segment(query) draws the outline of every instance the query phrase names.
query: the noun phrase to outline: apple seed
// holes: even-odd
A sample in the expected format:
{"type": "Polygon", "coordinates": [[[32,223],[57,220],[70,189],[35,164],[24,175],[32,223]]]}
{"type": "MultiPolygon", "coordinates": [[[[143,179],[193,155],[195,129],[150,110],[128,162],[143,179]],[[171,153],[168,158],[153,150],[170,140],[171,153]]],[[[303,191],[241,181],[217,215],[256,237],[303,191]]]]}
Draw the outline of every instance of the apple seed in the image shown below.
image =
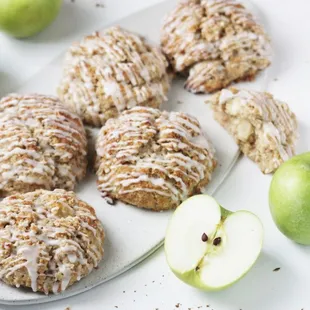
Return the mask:
{"type": "Polygon", "coordinates": [[[201,239],[203,242],[207,242],[208,241],[208,237],[206,233],[203,233],[201,239]]]}
{"type": "Polygon", "coordinates": [[[222,239],[220,238],[222,237],[218,237],[213,240],[213,245],[217,246],[218,245],[220,244],[222,239]]]}

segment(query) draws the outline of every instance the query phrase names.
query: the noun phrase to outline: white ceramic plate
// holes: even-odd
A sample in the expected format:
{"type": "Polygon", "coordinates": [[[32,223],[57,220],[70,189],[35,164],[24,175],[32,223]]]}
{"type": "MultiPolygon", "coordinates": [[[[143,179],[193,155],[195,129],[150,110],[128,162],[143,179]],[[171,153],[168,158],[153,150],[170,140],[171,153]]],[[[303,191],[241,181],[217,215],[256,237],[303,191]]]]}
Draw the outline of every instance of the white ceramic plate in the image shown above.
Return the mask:
{"type": "MultiPolygon", "coordinates": [[[[136,208],[119,202],[114,206],[108,205],[100,196],[96,188],[95,175],[89,172],[86,178],[77,189],[78,196],[93,206],[106,231],[107,237],[105,245],[105,257],[98,270],[93,271],[90,275],[74,285],[61,294],[47,296],[38,293],[34,293],[29,290],[12,288],[0,282],[0,303],[16,305],[42,303],[75,295],[88,290],[119,275],[140,262],[161,246],[164,238],[167,222],[172,212],[156,213],[136,208]]],[[[163,109],[188,112],[197,117],[201,123],[204,133],[211,139],[216,150],[219,164],[214,174],[211,182],[206,189],[206,193],[213,194],[228,174],[238,157],[239,153],[237,146],[229,135],[213,120],[211,111],[204,101],[208,95],[194,95],[183,90],[183,80],[175,80],[169,95],[169,101],[163,105],[163,109]]],[[[163,16],[175,6],[178,0],[169,0],[137,13],[115,23],[129,30],[139,33],[154,42],[159,42],[159,34],[160,26],[163,16]]],[[[62,63],[64,54],[62,54],[21,88],[15,91],[22,93],[28,93],[33,92],[49,94],[54,94],[61,75],[62,63]]],[[[244,83],[240,86],[260,90],[266,89],[269,80],[267,70],[255,81],[250,84],[244,83]]]]}

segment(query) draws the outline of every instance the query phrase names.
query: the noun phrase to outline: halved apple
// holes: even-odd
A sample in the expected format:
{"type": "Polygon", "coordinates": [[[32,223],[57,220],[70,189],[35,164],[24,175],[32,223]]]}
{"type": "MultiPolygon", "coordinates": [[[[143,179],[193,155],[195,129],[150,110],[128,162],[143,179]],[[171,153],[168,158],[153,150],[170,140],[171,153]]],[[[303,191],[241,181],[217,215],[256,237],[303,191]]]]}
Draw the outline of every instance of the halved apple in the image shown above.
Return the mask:
{"type": "Polygon", "coordinates": [[[195,287],[205,290],[220,290],[233,284],[247,273],[256,261],[262,249],[263,237],[263,229],[261,221],[253,213],[246,211],[238,211],[233,213],[223,208],[211,197],[207,195],[196,195],[183,202],[175,211],[169,224],[166,235],[165,244],[166,257],[169,265],[176,276],[186,283],[195,287]]]}

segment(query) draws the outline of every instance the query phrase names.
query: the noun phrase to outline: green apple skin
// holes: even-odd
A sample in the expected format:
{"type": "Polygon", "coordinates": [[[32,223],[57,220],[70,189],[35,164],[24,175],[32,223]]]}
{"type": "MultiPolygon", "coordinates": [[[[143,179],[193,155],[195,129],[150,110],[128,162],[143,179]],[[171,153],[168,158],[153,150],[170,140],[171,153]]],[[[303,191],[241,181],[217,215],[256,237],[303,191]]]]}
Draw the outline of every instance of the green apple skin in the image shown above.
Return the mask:
{"type": "Polygon", "coordinates": [[[194,270],[184,273],[180,273],[175,270],[171,269],[172,271],[176,276],[178,278],[182,281],[190,286],[194,287],[207,292],[217,291],[221,291],[232,286],[233,285],[244,277],[255,263],[255,261],[252,266],[242,274],[239,278],[225,286],[217,287],[211,287],[207,286],[200,280],[198,272],[194,270]]]}
{"type": "MultiPolygon", "coordinates": [[[[245,276],[255,263],[254,261],[252,265],[237,279],[233,282],[228,284],[229,285],[218,287],[210,287],[205,285],[201,280],[199,276],[199,271],[193,270],[183,273],[181,273],[174,269],[170,267],[172,271],[175,275],[178,278],[182,281],[190,286],[195,287],[201,290],[206,291],[220,291],[230,287],[240,280],[245,276]]],[[[222,218],[223,222],[228,216],[235,214],[232,212],[226,209],[221,206],[221,210],[222,218]]],[[[261,245],[261,247],[263,243],[263,239],[261,245]]],[[[241,211],[244,212],[249,212],[247,211],[241,211]]],[[[177,208],[175,212],[177,212],[177,208]]]]}
{"type": "Polygon", "coordinates": [[[32,36],[44,29],[55,19],[59,12],[62,4],[62,0],[0,0],[0,29],[8,34],[17,38],[23,38],[32,36]]]}
{"type": "Polygon", "coordinates": [[[310,151],[292,158],[281,165],[274,175],[270,186],[269,197],[269,203],[272,216],[279,230],[286,236],[296,242],[305,245],[310,245],[310,151]]]}

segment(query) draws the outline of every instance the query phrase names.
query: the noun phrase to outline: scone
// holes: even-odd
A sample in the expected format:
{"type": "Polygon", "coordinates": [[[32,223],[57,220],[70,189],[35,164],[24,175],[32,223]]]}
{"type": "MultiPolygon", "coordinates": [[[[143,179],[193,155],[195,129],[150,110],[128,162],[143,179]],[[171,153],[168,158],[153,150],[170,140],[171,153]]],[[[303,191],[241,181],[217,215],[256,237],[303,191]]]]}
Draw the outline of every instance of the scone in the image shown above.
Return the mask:
{"type": "Polygon", "coordinates": [[[0,100],[0,198],[16,193],[23,193],[40,189],[49,189],[60,188],[72,190],[77,182],[83,178],[86,172],[87,160],[86,156],[87,146],[86,136],[83,124],[79,117],[65,108],[57,98],[37,94],[27,95],[12,94],[0,100]]]}
{"type": "Polygon", "coordinates": [[[136,107],[122,113],[118,118],[108,120],[99,133],[96,146],[97,156],[96,162],[98,181],[98,188],[110,204],[114,198],[135,206],[159,211],[177,207],[186,198],[198,192],[210,181],[212,173],[216,166],[215,153],[213,148],[209,141],[204,137],[197,119],[184,113],[160,111],[156,109],[144,107],[136,107]]]}
{"type": "Polygon", "coordinates": [[[258,72],[270,65],[270,42],[262,26],[258,24],[253,15],[239,2],[232,0],[188,0],[178,4],[175,10],[168,14],[163,25],[161,37],[162,48],[175,71],[188,76],[185,86],[188,90],[194,93],[209,93],[225,87],[234,81],[254,79],[258,72]]]}
{"type": "Polygon", "coordinates": [[[245,90],[240,90],[233,88],[228,89],[224,89],[211,97],[209,102],[214,112],[214,117],[234,138],[244,154],[257,164],[263,173],[270,173],[277,169],[279,165],[291,157],[295,154],[295,144],[297,136],[297,123],[295,115],[289,108],[287,104],[275,99],[271,94],[267,93],[245,90]]]}
{"type": "Polygon", "coordinates": [[[102,225],[96,216],[94,209],[86,203],[82,201],[72,192],[57,189],[53,191],[39,190],[30,193],[13,195],[6,198],[0,203],[0,279],[11,286],[31,288],[34,292],[55,293],[60,293],[77,281],[89,274],[103,258],[104,231],[102,225]]]}
{"type": "Polygon", "coordinates": [[[102,32],[98,32],[86,37],[79,43],[72,46],[66,56],[63,76],[59,88],[59,95],[65,105],[78,114],[86,124],[99,127],[104,124],[107,119],[115,117],[122,111],[137,105],[158,108],[166,99],[170,81],[166,70],[168,65],[166,58],[159,49],[148,44],[142,37],[117,27],[112,27],[102,32]]]}

